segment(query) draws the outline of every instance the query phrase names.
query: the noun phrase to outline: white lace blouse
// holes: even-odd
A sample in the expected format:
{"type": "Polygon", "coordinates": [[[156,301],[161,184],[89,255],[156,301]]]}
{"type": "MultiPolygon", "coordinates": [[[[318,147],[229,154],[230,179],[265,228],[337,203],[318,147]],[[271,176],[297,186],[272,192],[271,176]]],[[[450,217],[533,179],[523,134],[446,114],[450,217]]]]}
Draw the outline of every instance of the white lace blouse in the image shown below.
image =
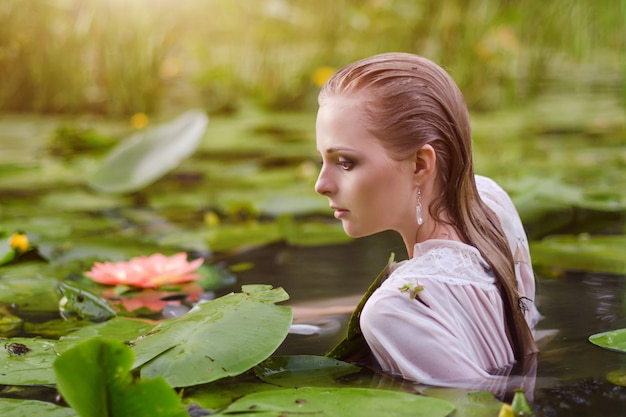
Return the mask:
{"type": "MultiPolygon", "coordinates": [[[[503,305],[493,274],[477,249],[461,242],[448,240],[428,240],[415,245],[413,258],[398,265],[383,284],[372,295],[365,305],[361,315],[360,324],[363,335],[382,368],[387,372],[426,384],[449,386],[483,380],[493,375],[494,371],[514,363],[514,355],[506,335],[503,305]],[[424,288],[418,292],[419,299],[412,297],[411,292],[417,285],[424,288]]],[[[528,298],[526,319],[532,329],[538,320],[539,314],[534,304],[535,284],[526,236],[518,214],[509,196],[492,180],[477,175],[476,180],[480,196],[499,217],[513,253],[520,295],[528,298]]]]}

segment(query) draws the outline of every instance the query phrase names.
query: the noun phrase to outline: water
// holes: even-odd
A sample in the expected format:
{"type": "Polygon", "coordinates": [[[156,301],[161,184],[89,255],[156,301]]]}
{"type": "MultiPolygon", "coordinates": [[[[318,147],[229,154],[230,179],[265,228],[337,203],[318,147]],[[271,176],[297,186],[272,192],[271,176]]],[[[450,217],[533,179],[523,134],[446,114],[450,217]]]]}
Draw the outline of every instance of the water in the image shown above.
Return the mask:
{"type": "MultiPolygon", "coordinates": [[[[538,358],[534,392],[528,395],[534,398],[533,405],[538,416],[626,416],[626,388],[614,385],[606,381],[606,374],[618,370],[626,371],[626,355],[599,348],[586,340],[592,334],[626,327],[626,277],[606,274],[570,272],[558,278],[538,277],[537,302],[543,317],[536,329],[555,332],[540,342],[541,351],[538,358]]],[[[266,283],[284,287],[291,296],[290,304],[324,307],[357,301],[387,260],[390,252],[396,252],[396,259],[403,259],[406,255],[402,242],[392,234],[387,233],[358,240],[349,244],[318,248],[295,248],[282,245],[273,245],[236,256],[231,261],[254,262],[255,269],[239,274],[240,283],[266,283]]],[[[290,335],[277,354],[323,354],[341,339],[346,328],[348,315],[337,315],[307,321],[322,328],[321,334],[309,335],[290,335]]]]}

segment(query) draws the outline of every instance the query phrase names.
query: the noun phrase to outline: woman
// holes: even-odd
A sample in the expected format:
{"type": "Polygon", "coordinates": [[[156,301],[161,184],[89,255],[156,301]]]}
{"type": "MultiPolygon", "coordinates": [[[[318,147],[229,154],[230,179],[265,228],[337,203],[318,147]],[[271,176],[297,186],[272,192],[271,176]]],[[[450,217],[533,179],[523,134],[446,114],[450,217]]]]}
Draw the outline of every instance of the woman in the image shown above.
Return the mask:
{"type": "Polygon", "coordinates": [[[341,220],[345,232],[351,237],[362,237],[386,230],[398,231],[404,242],[410,259],[397,266],[366,303],[360,318],[361,330],[376,359],[385,371],[419,382],[440,385],[453,385],[488,378],[537,351],[531,330],[539,316],[533,303],[535,287],[526,237],[518,215],[508,195],[491,180],[474,175],[471,148],[470,119],[462,94],[450,76],[436,64],[422,57],[404,53],[388,53],[371,57],[351,64],[335,73],[320,92],[316,126],[317,144],[323,163],[315,188],[318,193],[327,197],[336,218],[341,220]]]}

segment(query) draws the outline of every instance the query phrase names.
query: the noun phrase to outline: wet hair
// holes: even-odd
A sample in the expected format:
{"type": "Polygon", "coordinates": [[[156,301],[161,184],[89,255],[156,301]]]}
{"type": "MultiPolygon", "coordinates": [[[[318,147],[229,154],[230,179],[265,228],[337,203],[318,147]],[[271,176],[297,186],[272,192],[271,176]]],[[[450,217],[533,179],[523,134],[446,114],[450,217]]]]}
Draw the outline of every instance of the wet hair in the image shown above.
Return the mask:
{"type": "Polygon", "coordinates": [[[499,220],[495,214],[480,198],[474,176],[469,113],[463,95],[454,81],[440,66],[423,57],[406,53],[384,53],[355,62],[341,69],[330,78],[319,94],[320,105],[328,98],[339,96],[357,98],[366,118],[367,128],[382,144],[393,159],[402,160],[419,150],[422,146],[429,144],[435,149],[437,160],[436,179],[441,194],[434,197],[429,212],[436,221],[447,223],[455,227],[463,240],[478,249],[492,270],[504,304],[507,333],[516,359],[520,362],[529,354],[537,351],[531,331],[524,317],[523,304],[518,291],[512,254],[499,220]]]}

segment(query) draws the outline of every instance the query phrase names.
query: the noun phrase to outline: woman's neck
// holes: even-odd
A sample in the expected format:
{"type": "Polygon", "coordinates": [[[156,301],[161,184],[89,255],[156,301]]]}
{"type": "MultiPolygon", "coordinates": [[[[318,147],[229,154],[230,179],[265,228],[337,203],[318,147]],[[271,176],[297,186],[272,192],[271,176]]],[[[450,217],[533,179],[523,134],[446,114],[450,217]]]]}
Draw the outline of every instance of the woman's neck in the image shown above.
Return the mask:
{"type": "Polygon", "coordinates": [[[438,239],[439,240],[449,240],[462,242],[464,241],[454,226],[447,223],[430,221],[432,222],[426,222],[421,225],[418,225],[413,239],[404,239],[405,244],[409,258],[412,258],[415,244],[430,240],[438,239]]]}

